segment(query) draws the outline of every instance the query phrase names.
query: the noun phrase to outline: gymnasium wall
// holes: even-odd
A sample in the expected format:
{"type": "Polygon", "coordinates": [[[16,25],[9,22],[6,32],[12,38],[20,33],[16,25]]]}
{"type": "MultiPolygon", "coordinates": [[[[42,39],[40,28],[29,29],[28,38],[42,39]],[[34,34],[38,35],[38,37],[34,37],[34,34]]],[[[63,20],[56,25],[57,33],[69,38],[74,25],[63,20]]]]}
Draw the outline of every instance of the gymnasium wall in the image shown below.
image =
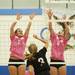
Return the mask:
{"type": "MultiPolygon", "coordinates": [[[[7,15],[8,16],[2,15],[0,15],[0,65],[7,65],[8,63],[10,52],[10,37],[9,39],[10,35],[9,37],[10,31],[10,27],[13,21],[14,23],[15,19],[16,16],[15,15],[11,16],[7,15]]],[[[43,29],[47,27],[48,29],[48,25],[47,21],[48,23],[48,18],[46,14],[45,16],[44,12],[42,15],[36,15],[36,17],[34,19],[31,27],[28,42],[27,40],[26,50],[27,52],[27,48],[30,43],[34,43],[37,44],[38,48],[39,49],[43,47],[44,46],[41,42],[37,40],[32,37],[33,34],[37,34],[39,37],[42,30],[43,29]],[[39,43],[41,44],[38,44],[39,43]]],[[[65,58],[67,65],[75,65],[75,57],[74,59],[75,53],[75,49],[69,49],[65,51],[65,58]]],[[[27,26],[28,22],[28,19],[29,21],[28,15],[23,15],[22,19],[18,22],[15,28],[16,29],[18,27],[22,28],[22,29],[24,32],[27,26]]],[[[49,41],[49,46],[47,54],[48,62],[51,63],[49,62],[50,60],[49,61],[50,56],[50,52],[51,44],[49,40],[49,33],[47,29],[42,35],[43,37],[49,41]]],[[[53,27],[56,32],[58,32],[63,29],[55,23],[54,22],[53,27]]],[[[71,38],[68,43],[69,44],[73,46],[74,44],[75,46],[75,42],[74,37],[71,37],[71,38]]],[[[70,29],[70,33],[73,34],[74,34],[75,30],[75,26],[74,26],[70,29]]]]}

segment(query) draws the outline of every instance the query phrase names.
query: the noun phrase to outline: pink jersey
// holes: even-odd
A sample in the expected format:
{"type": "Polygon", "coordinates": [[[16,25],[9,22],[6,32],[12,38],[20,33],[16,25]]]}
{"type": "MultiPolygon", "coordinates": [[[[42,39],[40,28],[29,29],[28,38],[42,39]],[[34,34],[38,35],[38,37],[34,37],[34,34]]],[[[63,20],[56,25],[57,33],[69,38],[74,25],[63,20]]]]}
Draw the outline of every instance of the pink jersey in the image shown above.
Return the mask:
{"type": "Polygon", "coordinates": [[[58,35],[54,33],[52,33],[52,35],[50,37],[52,44],[51,54],[51,58],[55,59],[56,60],[60,60],[64,61],[64,50],[67,44],[67,42],[66,38],[65,38],[62,36],[58,37],[58,35]]]}
{"type": "Polygon", "coordinates": [[[14,35],[10,37],[11,41],[10,52],[11,50],[11,56],[14,56],[15,58],[22,59],[23,61],[24,57],[24,54],[26,43],[28,36],[29,35],[24,35],[23,37],[19,37],[15,35],[14,35]]]}

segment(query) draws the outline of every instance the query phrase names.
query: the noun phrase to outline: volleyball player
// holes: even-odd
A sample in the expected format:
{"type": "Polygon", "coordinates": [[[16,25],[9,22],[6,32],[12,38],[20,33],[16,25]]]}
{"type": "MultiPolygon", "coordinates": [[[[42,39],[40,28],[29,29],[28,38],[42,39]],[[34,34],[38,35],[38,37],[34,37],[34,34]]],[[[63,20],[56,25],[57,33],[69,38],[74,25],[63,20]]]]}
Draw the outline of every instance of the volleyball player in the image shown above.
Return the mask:
{"type": "Polygon", "coordinates": [[[52,26],[52,22],[50,20],[52,19],[53,13],[51,10],[48,10],[47,13],[49,20],[48,25],[49,23],[49,26],[50,38],[52,46],[51,47],[51,62],[54,62],[55,64],[51,64],[50,67],[50,69],[51,75],[66,75],[66,67],[64,57],[64,51],[70,36],[69,28],[66,22],[65,21],[63,27],[62,25],[63,31],[59,34],[58,34],[55,32],[54,31],[52,26]],[[57,62],[60,62],[60,64],[56,64],[57,62]]]}
{"type": "MultiPolygon", "coordinates": [[[[46,56],[46,54],[48,46],[48,42],[40,38],[35,35],[33,35],[34,38],[39,40],[44,43],[44,47],[38,51],[36,44],[30,44],[29,48],[28,49],[30,53],[30,55],[25,58],[28,59],[27,63],[27,67],[33,67],[35,74],[36,75],[50,75],[50,68],[47,61],[46,56]]],[[[40,44],[40,43],[39,42],[39,44],[40,44]]]]}
{"type": "Polygon", "coordinates": [[[9,72],[10,72],[10,75],[25,75],[24,52],[25,52],[26,42],[27,42],[28,36],[29,35],[29,30],[30,30],[31,24],[33,23],[30,21],[33,20],[34,16],[33,14],[29,16],[29,19],[30,19],[29,23],[28,23],[28,26],[23,35],[23,31],[20,28],[18,28],[16,30],[14,30],[15,27],[17,23],[17,21],[19,21],[22,17],[21,15],[17,14],[16,19],[17,21],[14,21],[12,24],[10,28],[10,40],[11,40],[10,51],[12,53],[10,54],[9,62],[12,62],[12,64],[9,63],[8,67],[9,66],[9,72]],[[17,62],[17,63],[14,62],[17,62]],[[17,64],[18,63],[18,64],[17,64]]]}

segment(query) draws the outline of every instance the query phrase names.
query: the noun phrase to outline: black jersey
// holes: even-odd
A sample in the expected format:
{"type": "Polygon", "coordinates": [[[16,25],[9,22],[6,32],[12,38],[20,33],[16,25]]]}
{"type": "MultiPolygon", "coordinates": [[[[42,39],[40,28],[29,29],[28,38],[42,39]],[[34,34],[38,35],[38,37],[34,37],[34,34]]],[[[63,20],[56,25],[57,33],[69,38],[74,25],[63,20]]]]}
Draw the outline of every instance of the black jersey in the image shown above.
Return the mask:
{"type": "MultiPolygon", "coordinates": [[[[35,71],[36,75],[38,75],[37,73],[40,73],[40,72],[46,72],[46,71],[49,71],[50,69],[49,65],[48,65],[47,59],[46,59],[46,52],[47,52],[47,49],[44,47],[41,50],[34,55],[32,60],[29,60],[27,61],[27,66],[32,65],[34,67],[34,71],[35,71]]],[[[40,74],[39,75],[40,75],[40,74]]],[[[49,75],[49,74],[48,75],[49,75]]]]}

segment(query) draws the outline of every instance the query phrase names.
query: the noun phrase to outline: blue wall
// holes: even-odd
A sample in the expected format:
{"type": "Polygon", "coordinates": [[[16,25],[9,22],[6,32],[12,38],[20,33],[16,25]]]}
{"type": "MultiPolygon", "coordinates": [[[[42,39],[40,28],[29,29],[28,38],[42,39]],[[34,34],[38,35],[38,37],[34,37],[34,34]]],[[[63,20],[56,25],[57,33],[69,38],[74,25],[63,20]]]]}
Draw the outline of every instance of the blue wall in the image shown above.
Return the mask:
{"type": "MultiPolygon", "coordinates": [[[[9,73],[8,66],[0,66],[0,75],[9,75],[9,73]]],[[[67,66],[67,75],[75,75],[75,66],[67,66]]]]}
{"type": "Polygon", "coordinates": [[[42,9],[37,8],[35,9],[0,9],[0,15],[14,15],[18,13],[25,15],[30,15],[28,14],[34,13],[38,15],[41,15],[42,13],[42,9]]]}

